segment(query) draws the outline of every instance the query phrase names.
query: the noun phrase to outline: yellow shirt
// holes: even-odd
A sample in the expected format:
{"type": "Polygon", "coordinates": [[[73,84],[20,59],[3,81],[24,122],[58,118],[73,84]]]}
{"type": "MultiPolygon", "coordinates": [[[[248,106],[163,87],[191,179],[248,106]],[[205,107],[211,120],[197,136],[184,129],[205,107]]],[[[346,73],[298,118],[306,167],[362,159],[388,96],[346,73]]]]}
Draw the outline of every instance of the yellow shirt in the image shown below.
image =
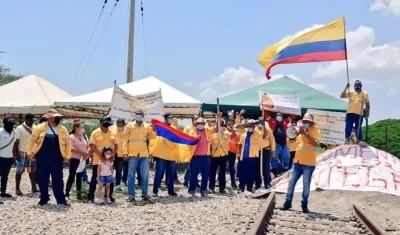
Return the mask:
{"type": "Polygon", "coordinates": [[[191,123],[192,124],[187,125],[183,130],[183,133],[188,134],[189,134],[190,131],[194,129],[196,130],[196,126],[191,123]]]}
{"type": "Polygon", "coordinates": [[[361,115],[363,114],[363,109],[364,103],[369,103],[369,97],[367,92],[366,91],[362,91],[359,93],[355,91],[346,91],[345,94],[345,98],[349,98],[347,113],[351,113],[361,115]]]}
{"type": "Polygon", "coordinates": [[[118,130],[118,127],[115,125],[114,125],[109,128],[111,130],[115,137],[118,143],[117,157],[118,157],[122,158],[124,154],[123,145],[124,140],[123,136],[124,128],[121,129],[123,130],[118,130]]]}
{"type": "MultiPolygon", "coordinates": [[[[39,151],[42,146],[44,139],[49,128],[48,123],[46,122],[36,126],[33,130],[32,135],[29,137],[28,142],[26,147],[26,151],[27,155],[34,155],[39,151]]],[[[70,159],[71,155],[71,143],[69,133],[67,129],[63,126],[61,125],[57,125],[56,130],[57,128],[57,133],[59,141],[59,145],[61,153],[64,159],[65,160],[66,160],[70,159]]]]}
{"type": "MultiPolygon", "coordinates": [[[[210,151],[211,142],[212,138],[212,134],[213,134],[211,130],[207,128],[205,128],[206,133],[208,144],[208,151],[207,155],[210,155],[211,154],[210,151]]],[[[191,131],[187,134],[190,136],[197,138],[198,134],[197,132],[197,128],[193,128],[195,129],[191,129],[191,131]]]]}
{"type": "Polygon", "coordinates": [[[124,132],[124,154],[126,154],[130,157],[149,157],[149,151],[148,147],[150,139],[155,138],[155,134],[152,130],[151,126],[147,123],[143,122],[140,126],[135,121],[126,125],[124,132]]]}
{"type": "Polygon", "coordinates": [[[220,133],[214,133],[212,134],[211,147],[211,156],[214,157],[221,157],[226,156],[228,155],[229,147],[229,142],[231,134],[229,131],[224,131],[220,133]],[[220,140],[222,141],[219,144],[219,137],[221,136],[220,140]]]}
{"type": "MultiPolygon", "coordinates": [[[[300,134],[296,137],[296,141],[297,147],[294,162],[295,163],[312,166],[316,166],[317,148],[319,146],[313,146],[309,141],[306,136],[300,134]]],[[[311,126],[308,130],[309,135],[319,144],[319,142],[321,138],[321,134],[319,130],[315,126],[311,126]]]]}
{"type": "MultiPolygon", "coordinates": [[[[114,145],[118,144],[118,142],[114,135],[112,131],[109,130],[105,133],[101,131],[100,127],[96,129],[91,133],[90,140],[89,144],[92,144],[96,146],[97,150],[101,153],[105,147],[108,147],[114,149],[114,145]]],[[[93,153],[92,165],[98,165],[98,163],[101,158],[97,153],[93,153]]]]}
{"type": "Polygon", "coordinates": [[[262,128],[257,127],[257,131],[259,132],[262,139],[262,143],[261,147],[264,148],[268,148],[270,147],[273,152],[276,150],[276,146],[275,137],[274,137],[272,129],[270,127],[266,127],[267,131],[267,135],[266,138],[263,138],[263,132],[262,128]]]}
{"type": "MultiPolygon", "coordinates": [[[[259,157],[259,153],[261,145],[260,144],[262,139],[259,133],[260,132],[253,132],[250,138],[250,143],[249,156],[250,158],[255,157],[259,157]]],[[[248,132],[246,132],[242,134],[240,139],[241,149],[240,160],[243,160],[243,154],[245,146],[245,142],[248,132]]]]}
{"type": "Polygon", "coordinates": [[[296,141],[296,139],[290,140],[288,137],[287,140],[287,144],[289,148],[289,151],[292,152],[296,151],[297,146],[296,141]]]}

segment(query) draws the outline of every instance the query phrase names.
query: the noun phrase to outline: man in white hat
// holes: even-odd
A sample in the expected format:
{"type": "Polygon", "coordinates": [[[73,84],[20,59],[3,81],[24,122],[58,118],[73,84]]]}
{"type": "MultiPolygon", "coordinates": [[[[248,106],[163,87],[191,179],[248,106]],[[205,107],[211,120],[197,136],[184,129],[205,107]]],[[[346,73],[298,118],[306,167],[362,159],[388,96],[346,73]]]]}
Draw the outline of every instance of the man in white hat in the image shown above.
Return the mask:
{"type": "Polygon", "coordinates": [[[316,165],[317,150],[321,137],[320,131],[315,124],[313,115],[306,113],[301,121],[302,123],[299,128],[299,134],[296,139],[297,147],[295,157],[293,164],[292,176],[289,183],[288,190],[286,197],[285,203],[281,209],[286,211],[292,207],[292,201],[296,184],[300,177],[303,176],[303,188],[302,199],[301,204],[303,213],[309,213],[308,204],[308,200],[310,191],[310,187],[312,175],[316,165]]]}
{"type": "Polygon", "coordinates": [[[71,157],[71,145],[68,130],[60,124],[62,115],[58,113],[56,109],[51,109],[45,114],[48,121],[40,124],[34,128],[32,135],[29,137],[27,146],[26,153],[30,160],[36,159],[37,170],[36,171],[37,180],[40,191],[40,198],[39,205],[43,205],[47,204],[49,200],[48,186],[50,177],[51,175],[53,192],[57,203],[63,205],[68,206],[64,193],[63,184],[63,162],[71,157]]]}

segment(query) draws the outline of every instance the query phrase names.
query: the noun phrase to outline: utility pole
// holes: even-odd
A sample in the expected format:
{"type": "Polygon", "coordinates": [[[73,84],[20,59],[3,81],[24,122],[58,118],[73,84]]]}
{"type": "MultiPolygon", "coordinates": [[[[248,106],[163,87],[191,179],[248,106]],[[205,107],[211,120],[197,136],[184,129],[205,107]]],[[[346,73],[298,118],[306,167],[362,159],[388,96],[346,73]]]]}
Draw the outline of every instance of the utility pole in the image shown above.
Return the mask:
{"type": "Polygon", "coordinates": [[[127,75],[126,82],[129,83],[133,81],[133,68],[134,52],[134,48],[135,20],[135,0],[131,0],[130,7],[130,11],[129,28],[129,32],[128,49],[127,68],[127,75]]]}

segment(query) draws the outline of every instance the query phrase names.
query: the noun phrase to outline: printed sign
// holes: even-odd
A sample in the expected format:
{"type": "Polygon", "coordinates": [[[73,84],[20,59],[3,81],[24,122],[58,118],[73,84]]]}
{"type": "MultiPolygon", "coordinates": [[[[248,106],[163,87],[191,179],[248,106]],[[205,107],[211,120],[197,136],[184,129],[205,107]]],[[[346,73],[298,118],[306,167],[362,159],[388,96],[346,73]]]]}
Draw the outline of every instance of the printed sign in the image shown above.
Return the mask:
{"type": "MultiPolygon", "coordinates": [[[[311,184],[311,190],[315,190],[318,188],[326,190],[330,189],[335,190],[370,191],[375,191],[400,196],[400,160],[396,157],[386,152],[372,147],[362,147],[355,145],[342,145],[333,149],[326,151],[318,156],[317,165],[313,173],[311,184]]],[[[274,179],[271,183],[273,186],[272,191],[283,192],[287,192],[288,186],[291,176],[291,170],[280,177],[274,179]]],[[[303,188],[302,176],[298,181],[295,188],[295,192],[301,192],[303,188]]]]}
{"type": "Polygon", "coordinates": [[[112,98],[111,107],[109,114],[113,121],[117,120],[118,118],[122,118],[128,121],[132,121],[135,117],[135,111],[138,109],[142,109],[144,113],[144,117],[143,121],[147,122],[151,122],[151,119],[155,119],[163,121],[164,107],[162,97],[161,90],[154,92],[136,96],[133,96],[123,90],[119,86],[114,86],[114,90],[112,98]]]}
{"type": "Polygon", "coordinates": [[[322,138],[320,142],[326,144],[332,144],[339,145],[344,144],[345,140],[345,113],[335,112],[322,111],[320,110],[308,109],[307,112],[313,115],[316,123],[321,133],[322,138]]]}
{"type": "Polygon", "coordinates": [[[259,99],[260,109],[262,110],[266,110],[275,112],[279,112],[287,114],[290,114],[301,115],[300,97],[295,95],[276,95],[265,92],[260,90],[259,93],[259,99]]]}

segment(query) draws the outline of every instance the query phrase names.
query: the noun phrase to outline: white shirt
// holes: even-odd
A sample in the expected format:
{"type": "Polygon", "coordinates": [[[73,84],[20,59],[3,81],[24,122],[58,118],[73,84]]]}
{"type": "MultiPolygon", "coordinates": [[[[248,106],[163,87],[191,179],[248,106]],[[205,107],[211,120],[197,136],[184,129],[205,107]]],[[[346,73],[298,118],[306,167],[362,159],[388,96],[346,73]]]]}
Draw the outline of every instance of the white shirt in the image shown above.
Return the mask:
{"type": "Polygon", "coordinates": [[[15,132],[13,131],[12,130],[11,134],[5,131],[4,128],[0,128],[0,148],[2,148],[0,151],[0,157],[5,158],[13,158],[13,154],[12,152],[14,143],[16,138],[15,137],[15,132]],[[4,148],[3,148],[6,144],[10,144],[8,146],[4,148]]]}
{"type": "MultiPolygon", "coordinates": [[[[20,124],[15,130],[16,141],[17,140],[19,140],[19,144],[18,147],[19,151],[24,152],[26,152],[26,148],[30,134],[23,126],[25,124],[20,124]]],[[[26,127],[33,130],[32,131],[32,133],[35,126],[33,123],[32,129],[31,127],[27,126],[26,127]]]]}

